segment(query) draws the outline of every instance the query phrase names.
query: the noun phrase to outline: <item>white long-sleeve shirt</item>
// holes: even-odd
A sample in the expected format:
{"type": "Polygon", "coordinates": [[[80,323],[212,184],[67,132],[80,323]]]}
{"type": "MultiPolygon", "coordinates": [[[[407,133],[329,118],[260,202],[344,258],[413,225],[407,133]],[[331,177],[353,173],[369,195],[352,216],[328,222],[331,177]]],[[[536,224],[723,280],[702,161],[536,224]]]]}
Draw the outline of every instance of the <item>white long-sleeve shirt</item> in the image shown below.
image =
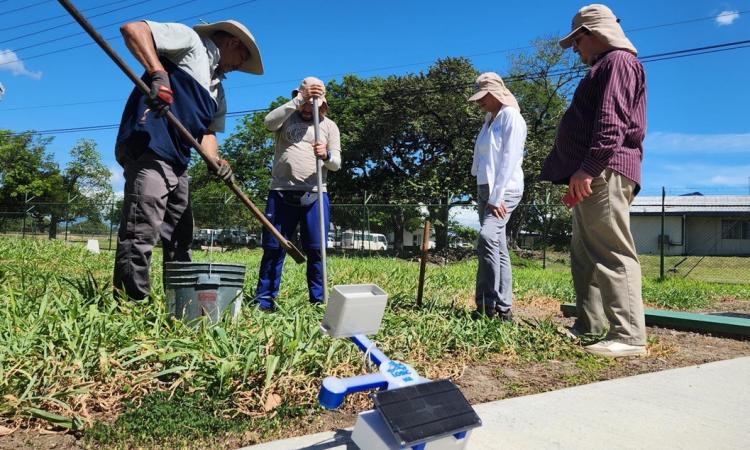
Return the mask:
{"type": "Polygon", "coordinates": [[[506,192],[522,193],[524,186],[524,177],[522,167],[525,140],[527,135],[527,126],[519,110],[508,106],[503,106],[494,120],[488,112],[481,131],[477,137],[475,145],[473,163],[471,171],[472,175],[477,177],[477,185],[488,184],[490,193],[488,203],[496,207],[500,206],[506,192]]]}

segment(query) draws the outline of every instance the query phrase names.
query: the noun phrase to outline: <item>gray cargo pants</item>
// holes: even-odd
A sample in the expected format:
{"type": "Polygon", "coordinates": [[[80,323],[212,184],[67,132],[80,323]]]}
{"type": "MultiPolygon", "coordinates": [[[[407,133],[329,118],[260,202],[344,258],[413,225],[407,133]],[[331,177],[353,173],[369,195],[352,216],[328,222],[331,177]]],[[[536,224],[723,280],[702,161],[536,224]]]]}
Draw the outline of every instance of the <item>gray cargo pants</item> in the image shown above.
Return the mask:
{"type": "Polygon", "coordinates": [[[141,300],[149,295],[151,287],[149,272],[152,249],[160,236],[163,247],[163,261],[191,261],[190,247],[192,239],[193,220],[189,197],[188,175],[186,170],[178,173],[166,162],[149,150],[136,152],[119,149],[116,152],[117,161],[124,167],[125,186],[124,191],[124,200],[118,237],[115,261],[113,286],[117,295],[126,294],[130,299],[141,300]]]}
{"type": "Polygon", "coordinates": [[[512,305],[512,275],[510,258],[507,246],[506,227],[512,213],[519,203],[523,192],[507,192],[503,200],[507,208],[508,212],[504,218],[499,218],[489,213],[486,208],[489,195],[489,185],[478,185],[478,210],[481,227],[477,244],[478,264],[475,299],[478,311],[482,311],[489,315],[494,315],[496,307],[504,313],[510,310],[512,305]]]}

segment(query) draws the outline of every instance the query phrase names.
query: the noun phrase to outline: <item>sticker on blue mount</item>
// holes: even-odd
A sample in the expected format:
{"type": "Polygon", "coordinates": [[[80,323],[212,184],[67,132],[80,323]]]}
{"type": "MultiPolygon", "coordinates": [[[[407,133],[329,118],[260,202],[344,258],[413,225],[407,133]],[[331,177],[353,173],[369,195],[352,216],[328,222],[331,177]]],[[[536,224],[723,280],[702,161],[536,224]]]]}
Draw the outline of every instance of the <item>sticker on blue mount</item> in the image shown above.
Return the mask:
{"type": "Polygon", "coordinates": [[[397,361],[389,360],[388,362],[381,365],[380,368],[380,372],[384,378],[388,383],[388,388],[391,389],[410,385],[420,383],[424,381],[412,367],[407,364],[397,361]]]}

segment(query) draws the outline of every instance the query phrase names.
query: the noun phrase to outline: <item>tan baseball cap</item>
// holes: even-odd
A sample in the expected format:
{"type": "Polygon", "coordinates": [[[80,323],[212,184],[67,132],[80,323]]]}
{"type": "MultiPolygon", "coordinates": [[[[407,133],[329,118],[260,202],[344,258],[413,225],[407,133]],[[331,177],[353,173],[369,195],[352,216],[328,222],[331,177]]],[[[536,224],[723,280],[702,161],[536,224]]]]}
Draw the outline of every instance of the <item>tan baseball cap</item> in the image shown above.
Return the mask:
{"type": "MultiPolygon", "coordinates": [[[[322,80],[315,77],[310,76],[303,79],[298,89],[292,90],[292,98],[296,97],[301,92],[306,92],[311,86],[316,85],[322,88],[323,92],[322,96],[318,97],[320,105],[325,104],[327,105],[327,101],[325,97],[326,90],[325,85],[322,80]]],[[[312,102],[312,98],[308,101],[312,102]]]]}
{"type": "Polygon", "coordinates": [[[582,32],[588,30],[603,42],[614,48],[626,50],[637,55],[637,50],[626,36],[619,23],[619,19],[614,14],[611,9],[602,4],[591,4],[580,9],[573,18],[571,29],[572,31],[559,42],[560,46],[565,49],[571,47],[575,38],[582,32]]]}
{"type": "Polygon", "coordinates": [[[242,24],[234,20],[227,20],[208,24],[200,24],[193,26],[193,30],[201,37],[209,37],[218,31],[224,31],[239,39],[249,51],[250,56],[238,70],[243,72],[261,75],[264,71],[261,56],[257,45],[253,36],[247,28],[242,24]]]}
{"type": "Polygon", "coordinates": [[[520,111],[520,108],[516,99],[505,85],[503,80],[497,73],[491,72],[487,72],[479,75],[476,80],[475,85],[475,92],[468,100],[472,102],[476,102],[482,98],[487,94],[491,94],[504,105],[514,107],[520,111]]]}

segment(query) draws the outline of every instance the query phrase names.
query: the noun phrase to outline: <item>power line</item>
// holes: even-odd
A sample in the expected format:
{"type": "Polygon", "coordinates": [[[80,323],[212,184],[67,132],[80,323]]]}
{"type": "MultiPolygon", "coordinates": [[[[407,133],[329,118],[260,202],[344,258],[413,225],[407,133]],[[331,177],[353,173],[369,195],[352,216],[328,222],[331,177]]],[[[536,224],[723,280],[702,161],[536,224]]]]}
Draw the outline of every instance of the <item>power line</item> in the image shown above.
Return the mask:
{"type": "MultiPolygon", "coordinates": [[[[744,48],[750,46],[750,40],[742,40],[733,42],[668,52],[645,56],[640,58],[641,63],[646,63],[679,58],[685,56],[695,56],[710,53],[715,53],[744,48]]],[[[93,104],[118,102],[122,100],[116,99],[110,99],[106,100],[100,100],[68,103],[32,106],[0,109],[0,112],[7,111],[28,110],[93,104]]],[[[298,79],[287,80],[236,86],[225,88],[229,90],[239,89],[247,87],[263,86],[288,83],[298,81],[298,79]]],[[[552,72],[543,76],[559,76],[571,74],[586,70],[586,66],[579,66],[571,70],[565,69],[561,72],[552,72]]],[[[355,73],[364,73],[382,69],[369,69],[361,71],[322,75],[325,78],[355,73]]],[[[515,81],[516,77],[506,77],[505,81],[515,81]]],[[[398,66],[391,66],[391,68],[404,67],[408,65],[400,65],[398,66]]],[[[528,79],[535,79],[528,75],[523,75],[528,79]]]]}
{"type": "MultiPolygon", "coordinates": [[[[71,25],[76,23],[75,21],[71,21],[62,24],[46,28],[25,34],[1,41],[0,40],[0,44],[10,42],[27,37],[36,35],[45,32],[71,25]]],[[[136,2],[117,8],[100,13],[92,15],[88,17],[89,19],[113,13],[118,11],[136,6],[140,4],[146,3],[151,0],[142,0],[137,2],[136,2]]],[[[68,37],[80,34],[82,33],[76,33],[76,34],[68,36],[53,40],[53,42],[68,37]]],[[[16,50],[20,51],[21,49],[16,50]]]]}
{"type": "Polygon", "coordinates": [[[122,102],[122,99],[110,99],[108,100],[100,100],[90,101],[76,102],[56,104],[45,105],[31,106],[21,107],[7,108],[3,108],[2,111],[12,111],[27,110],[42,109],[63,107],[76,106],[81,106],[86,105],[107,103],[122,102]]]}
{"type": "MultiPolygon", "coordinates": [[[[162,8],[125,19],[114,22],[98,27],[98,29],[102,29],[120,25],[124,22],[140,19],[145,15],[150,15],[180,7],[198,0],[186,0],[170,6],[162,8]]],[[[14,52],[18,52],[24,50],[41,46],[50,43],[57,42],[64,39],[81,35],[85,35],[86,31],[81,31],[40,42],[12,50],[14,52]]],[[[139,2],[144,4],[144,1],[139,2]]]]}
{"type": "MultiPolygon", "coordinates": [[[[54,129],[35,131],[30,131],[14,133],[9,133],[8,136],[37,135],[54,135],[80,132],[95,131],[105,131],[119,128],[119,124],[107,124],[105,125],[96,125],[77,127],[73,127],[54,129]]],[[[270,108],[260,108],[256,109],[240,110],[226,113],[226,117],[235,117],[260,112],[268,111],[270,108]]]]}
{"type": "MultiPolygon", "coordinates": [[[[680,21],[647,26],[637,28],[625,29],[624,31],[630,33],[635,33],[647,30],[674,26],[708,20],[712,20],[721,17],[739,14],[749,13],[750,9],[741,11],[724,13],[714,16],[708,16],[680,21]]],[[[351,73],[362,73],[416,66],[420,66],[433,63],[435,60],[413,63],[360,70],[341,73],[326,74],[320,75],[325,78],[342,76],[351,73]]],[[[461,55],[469,58],[494,54],[506,53],[534,48],[534,46],[522,46],[518,47],[487,51],[465,55],[461,55]]],[[[298,81],[294,79],[292,80],[286,80],[260,83],[246,84],[229,87],[226,89],[242,89],[252,87],[281,84],[298,81]]]]}
{"type": "MultiPolygon", "coordinates": [[[[62,18],[71,17],[66,13],[57,15],[28,22],[4,28],[0,28],[0,31],[6,31],[46,22],[62,18]]],[[[87,12],[99,9],[117,4],[124,3],[131,1],[132,0],[119,0],[88,8],[82,9],[81,12],[87,12]]],[[[76,23],[72,21],[68,23],[76,23]]]]}
{"type": "Polygon", "coordinates": [[[719,18],[743,14],[750,13],[750,10],[744,10],[740,11],[727,12],[717,15],[713,16],[705,16],[700,18],[690,19],[668,23],[642,27],[625,30],[625,31],[630,32],[636,32],[667,27],[686,24],[691,23],[708,20],[714,20],[719,18]]]}
{"type": "MultiPolygon", "coordinates": [[[[705,54],[750,47],[750,40],[739,41],[700,47],[645,56],[639,59],[644,63],[694,56],[705,54]],[[746,44],[740,46],[737,44],[746,44]]],[[[547,73],[531,73],[508,76],[504,77],[505,81],[519,81],[579,74],[588,69],[584,66],[577,66],[569,69],[561,69],[547,73]]],[[[118,128],[119,124],[111,124],[107,125],[99,125],[57,129],[14,133],[10,135],[15,136],[27,134],[48,135],[87,131],[100,131],[118,128]]],[[[418,95],[422,95],[427,92],[439,91],[450,89],[466,88],[474,85],[474,83],[462,83],[454,85],[437,87],[432,89],[421,89],[411,92],[405,91],[388,94],[403,97],[418,95]]],[[[227,117],[234,117],[259,112],[269,111],[269,108],[260,108],[256,109],[243,110],[227,113],[227,117]]]]}
{"type": "Polygon", "coordinates": [[[25,6],[3,12],[4,17],[5,15],[24,10],[43,5],[44,4],[49,3],[53,0],[45,0],[40,2],[25,6]]]}
{"type": "MultiPolygon", "coordinates": [[[[54,50],[39,54],[17,58],[13,60],[0,63],[0,66],[31,60],[50,55],[57,54],[84,47],[96,45],[93,41],[82,44],[54,50]]],[[[260,0],[246,0],[229,6],[207,11],[177,20],[177,22],[184,22],[191,19],[200,18],[215,14],[223,11],[259,1],[260,0]]],[[[153,14],[166,10],[162,9],[155,12],[145,13],[132,19],[124,19],[124,21],[135,20],[149,14],[153,14]]],[[[122,39],[121,35],[104,38],[108,41],[122,39]]],[[[37,46],[42,44],[35,44],[35,45],[24,47],[26,49],[37,46]]],[[[54,39],[43,43],[55,42],[60,39],[54,39]]],[[[83,31],[75,35],[85,34],[83,31]]],[[[191,0],[187,3],[197,0],[191,0]]],[[[165,9],[171,9],[172,7],[165,9]]],[[[20,49],[16,49],[18,52],[20,49]]]]}

